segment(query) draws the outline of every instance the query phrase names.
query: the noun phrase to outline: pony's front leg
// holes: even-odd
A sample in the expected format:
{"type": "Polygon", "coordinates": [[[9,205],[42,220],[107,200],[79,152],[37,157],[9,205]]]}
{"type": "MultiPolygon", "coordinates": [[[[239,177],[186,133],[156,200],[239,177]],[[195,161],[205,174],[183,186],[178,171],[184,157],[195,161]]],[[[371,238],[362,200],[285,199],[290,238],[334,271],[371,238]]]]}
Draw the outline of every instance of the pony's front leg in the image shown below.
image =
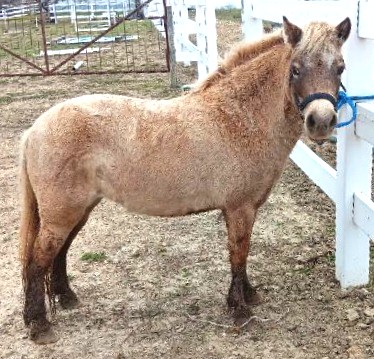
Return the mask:
{"type": "Polygon", "coordinates": [[[231,283],[227,299],[228,307],[234,310],[234,317],[237,323],[240,323],[247,318],[250,314],[249,306],[260,303],[260,298],[256,291],[251,285],[247,276],[246,267],[250,238],[257,211],[253,206],[247,204],[235,209],[226,209],[224,212],[228,233],[228,244],[232,276],[231,283]]]}
{"type": "Polygon", "coordinates": [[[65,237],[58,235],[44,225],[42,225],[33,247],[29,249],[30,255],[23,268],[23,275],[25,295],[25,299],[23,315],[25,324],[29,327],[29,338],[39,344],[43,344],[52,343],[58,340],[57,336],[53,332],[51,323],[47,319],[46,315],[45,296],[45,286],[48,281],[47,277],[51,266],[55,257],[63,245],[65,237]]]}
{"type": "Polygon", "coordinates": [[[78,232],[73,230],[74,233],[70,234],[64,245],[56,257],[53,263],[52,271],[51,276],[51,285],[52,291],[56,296],[60,305],[64,309],[71,309],[77,307],[79,302],[78,298],[74,292],[70,287],[67,272],[67,262],[66,257],[71,244],[75,237],[78,232]]]}

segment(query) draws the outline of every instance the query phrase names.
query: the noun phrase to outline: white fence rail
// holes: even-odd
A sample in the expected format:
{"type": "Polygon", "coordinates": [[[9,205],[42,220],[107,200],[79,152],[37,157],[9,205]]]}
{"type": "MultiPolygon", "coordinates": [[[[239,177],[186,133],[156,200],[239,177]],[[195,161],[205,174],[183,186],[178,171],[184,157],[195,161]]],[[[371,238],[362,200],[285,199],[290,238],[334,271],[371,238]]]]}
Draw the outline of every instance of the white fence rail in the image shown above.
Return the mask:
{"type": "Polygon", "coordinates": [[[37,5],[23,5],[25,6],[21,6],[4,9],[0,10],[0,20],[12,19],[13,18],[18,18],[28,14],[30,14],[30,12],[35,12],[38,7],[37,5]]]}
{"type": "MultiPolygon", "coordinates": [[[[343,288],[365,284],[369,282],[370,238],[374,238],[374,204],[371,199],[372,157],[372,150],[374,143],[374,103],[358,104],[358,118],[355,125],[338,129],[337,156],[337,171],[333,169],[299,140],[290,157],[336,204],[336,276],[343,288]]],[[[374,95],[374,28],[371,17],[374,12],[374,0],[359,1],[353,0],[300,1],[296,0],[281,1],[267,0],[243,0],[243,31],[247,39],[254,39],[262,35],[262,21],[267,20],[281,23],[283,14],[293,22],[302,25],[313,20],[324,21],[337,24],[348,16],[352,22],[352,31],[344,51],[347,70],[342,79],[350,95],[374,95]]],[[[338,117],[346,119],[351,115],[343,109],[338,117]]]]}
{"type": "MultiPolygon", "coordinates": [[[[135,9],[135,0],[90,0],[86,1],[78,0],[68,0],[49,5],[49,21],[55,23],[63,21],[69,21],[75,26],[75,30],[81,32],[88,32],[103,31],[112,25],[118,17],[125,16],[131,11],[135,9]]],[[[32,14],[38,14],[40,5],[34,4],[32,5],[26,5],[17,7],[7,8],[0,11],[0,20],[9,20],[32,14]]]]}

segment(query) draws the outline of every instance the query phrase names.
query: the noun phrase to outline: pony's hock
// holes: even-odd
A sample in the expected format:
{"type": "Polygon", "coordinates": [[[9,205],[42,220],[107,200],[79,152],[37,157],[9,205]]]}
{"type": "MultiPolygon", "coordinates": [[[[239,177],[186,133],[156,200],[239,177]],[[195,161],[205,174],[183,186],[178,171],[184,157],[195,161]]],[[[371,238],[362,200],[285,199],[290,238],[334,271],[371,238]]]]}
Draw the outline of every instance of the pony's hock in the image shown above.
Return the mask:
{"type": "Polygon", "coordinates": [[[72,242],[87,220],[92,209],[104,198],[121,203],[128,211],[156,216],[176,216],[216,209],[222,210],[227,226],[232,279],[227,300],[236,321],[240,323],[251,315],[251,305],[258,303],[259,297],[249,281],[246,270],[249,241],[258,208],[265,202],[273,186],[280,176],[287,158],[304,129],[308,136],[317,140],[330,137],[333,129],[332,120],[336,114],[333,104],[324,98],[316,98],[300,111],[297,104],[314,93],[324,93],[336,98],[340,82],[341,69],[344,64],[340,49],[350,33],[350,21],[348,17],[336,27],[315,21],[302,30],[284,18],[284,30],[264,37],[257,42],[242,44],[230,53],[219,68],[186,95],[174,99],[155,101],[112,95],[91,95],[69,100],[52,108],[39,117],[23,137],[21,159],[21,174],[23,198],[20,241],[25,299],[24,321],[30,328],[30,338],[38,343],[48,343],[56,340],[51,324],[46,320],[45,291],[53,298],[57,297],[64,307],[73,307],[77,302],[77,297],[70,287],[66,271],[66,255],[72,242]],[[304,122],[313,115],[313,124],[304,122]]]}

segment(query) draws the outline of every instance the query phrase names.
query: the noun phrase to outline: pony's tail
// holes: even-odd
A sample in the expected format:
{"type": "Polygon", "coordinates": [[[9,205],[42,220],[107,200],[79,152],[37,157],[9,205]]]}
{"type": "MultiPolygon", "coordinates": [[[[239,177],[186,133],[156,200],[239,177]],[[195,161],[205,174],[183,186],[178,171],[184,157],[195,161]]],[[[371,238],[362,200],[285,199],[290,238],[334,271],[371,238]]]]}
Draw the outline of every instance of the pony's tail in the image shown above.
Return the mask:
{"type": "Polygon", "coordinates": [[[32,259],[33,249],[40,225],[40,219],[38,210],[38,206],[35,194],[31,185],[27,169],[26,151],[28,139],[28,132],[26,132],[22,138],[20,156],[20,180],[21,202],[21,214],[20,237],[19,235],[20,243],[20,259],[22,266],[22,273],[24,288],[27,279],[26,277],[27,269],[32,259]]]}

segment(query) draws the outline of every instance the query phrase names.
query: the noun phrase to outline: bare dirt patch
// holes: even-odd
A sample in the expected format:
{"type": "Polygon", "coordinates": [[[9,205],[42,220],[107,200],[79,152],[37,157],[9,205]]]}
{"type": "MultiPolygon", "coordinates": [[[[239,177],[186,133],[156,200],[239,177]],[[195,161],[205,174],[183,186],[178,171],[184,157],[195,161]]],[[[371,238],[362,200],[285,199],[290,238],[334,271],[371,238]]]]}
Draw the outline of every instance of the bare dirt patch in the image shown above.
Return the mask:
{"type": "MultiPolygon", "coordinates": [[[[223,358],[270,358],[278,359],[301,358],[374,358],[374,312],[373,286],[342,293],[334,278],[334,211],[332,203],[299,171],[290,163],[268,201],[261,210],[254,229],[248,270],[265,301],[254,309],[254,317],[249,328],[241,329],[234,327],[225,303],[230,277],[226,246],[226,230],[218,212],[171,219],[162,219],[126,214],[122,208],[110,202],[104,202],[96,208],[88,223],[73,245],[69,258],[69,271],[73,286],[81,301],[80,308],[69,311],[58,310],[54,321],[60,340],[53,345],[37,346],[28,340],[22,320],[22,297],[17,234],[19,221],[17,179],[18,145],[20,134],[33,123],[36,117],[52,105],[67,98],[86,93],[107,92],[157,98],[173,96],[178,93],[169,89],[167,75],[105,76],[35,79],[1,79],[0,112],[0,221],[0,357],[17,359],[72,358],[223,358]],[[82,261],[81,255],[88,252],[103,252],[106,258],[102,261],[82,261]]],[[[234,31],[225,32],[227,25],[222,19],[218,29],[221,50],[226,52],[229,34],[234,34],[232,40],[241,36],[237,25],[228,22],[234,31]],[[225,43],[221,38],[226,32],[225,43]]]]}

